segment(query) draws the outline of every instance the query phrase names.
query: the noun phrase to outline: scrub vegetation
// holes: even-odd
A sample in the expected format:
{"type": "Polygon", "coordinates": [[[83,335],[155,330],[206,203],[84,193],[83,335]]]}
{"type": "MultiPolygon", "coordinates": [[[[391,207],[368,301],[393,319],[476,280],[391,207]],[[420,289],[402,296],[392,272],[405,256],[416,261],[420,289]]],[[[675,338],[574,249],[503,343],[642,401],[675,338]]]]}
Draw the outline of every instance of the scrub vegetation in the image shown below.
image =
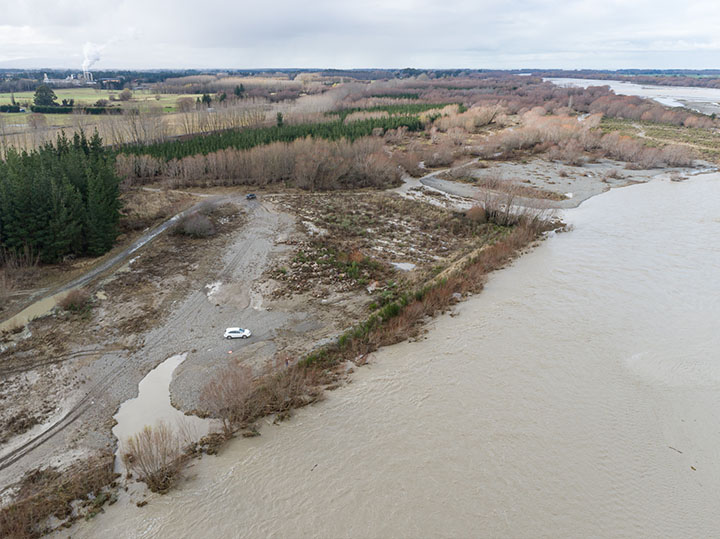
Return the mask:
{"type": "MultiPolygon", "coordinates": [[[[261,290],[274,309],[302,302],[302,313],[321,327],[332,315],[332,335],[320,344],[297,340],[281,331],[271,337],[274,358],[261,367],[233,359],[205,357],[213,373],[199,383],[190,410],[221,420],[223,430],[192,444],[163,425],[145,428],[130,440],[123,459],[130,473],[159,493],[172,488],[190,454],[217,451],[231,436],[257,434],[254,423],[269,414],[282,421],[296,408],[319,401],[377,348],[420,336],[426,321],[482,289],[488,274],[504,266],[558,224],[547,211],[519,207],[519,198],[536,202],[538,207],[566,201],[566,194],[551,182],[532,186],[520,173],[507,180],[492,167],[536,160],[579,176],[600,160],[615,160],[627,168],[690,167],[699,156],[716,158],[719,147],[716,119],[637,98],[618,97],[606,88],[559,88],[534,76],[473,72],[428,76],[404,73],[385,81],[369,75],[347,83],[339,73],[299,73],[294,77],[186,75],[157,82],[150,92],[176,99],[170,108],[140,102],[137,90],[124,95],[117,115],[62,114],[69,135],[59,133],[46,114],[0,113],[0,313],[11,314],[46,289],[65,282],[118,244],[129,245],[150,228],[207,196],[232,200],[210,212],[196,206],[184,214],[167,236],[144,248],[143,258],[104,284],[102,296],[94,283],[70,294],[47,318],[32,322],[29,338],[4,333],[0,342],[9,388],[23,387],[13,374],[38,371],[74,352],[79,334],[90,340],[88,327],[102,326],[133,355],[149,329],[164,324],[194,286],[231,278],[231,269],[217,275],[228,245],[252,220],[238,217],[254,208],[263,219],[280,209],[296,219],[295,225],[252,232],[271,236],[285,250],[258,272],[260,283],[235,283],[230,300],[206,296],[211,305],[246,299],[261,290]],[[478,189],[474,199],[452,196],[411,178],[424,176],[478,189]],[[19,130],[8,125],[7,116],[21,114],[33,126],[19,130]],[[247,192],[259,193],[258,200],[245,201],[247,192]],[[403,261],[414,269],[401,273],[403,261]]],[[[112,456],[102,453],[93,461],[56,469],[40,467],[11,488],[13,501],[0,508],[0,536],[37,537],[48,530],[51,515],[68,523],[82,515],[96,513],[112,496],[112,456]]],[[[24,434],[55,410],[51,406],[42,416],[12,409],[12,417],[31,418],[7,437],[24,434]]],[[[93,425],[103,433],[111,417],[93,425]]],[[[618,183],[628,171],[611,172],[618,183]]]]}

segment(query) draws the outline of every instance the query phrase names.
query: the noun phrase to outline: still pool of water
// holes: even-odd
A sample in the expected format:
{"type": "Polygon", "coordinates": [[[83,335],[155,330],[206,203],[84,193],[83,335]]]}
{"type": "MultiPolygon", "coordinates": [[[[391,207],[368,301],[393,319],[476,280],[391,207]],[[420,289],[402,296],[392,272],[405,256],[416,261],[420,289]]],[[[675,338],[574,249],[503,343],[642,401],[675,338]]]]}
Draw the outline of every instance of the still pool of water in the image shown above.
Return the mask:
{"type": "Polygon", "coordinates": [[[115,465],[116,471],[121,472],[125,471],[122,456],[128,439],[136,435],[146,427],[154,428],[162,422],[183,439],[187,438],[189,442],[198,440],[210,431],[214,423],[210,420],[184,414],[172,405],[170,397],[169,388],[174,371],[187,358],[187,353],[169,357],[148,373],[141,381],[138,386],[138,396],[128,400],[123,403],[114,417],[116,424],[111,431],[118,440],[115,465]]]}

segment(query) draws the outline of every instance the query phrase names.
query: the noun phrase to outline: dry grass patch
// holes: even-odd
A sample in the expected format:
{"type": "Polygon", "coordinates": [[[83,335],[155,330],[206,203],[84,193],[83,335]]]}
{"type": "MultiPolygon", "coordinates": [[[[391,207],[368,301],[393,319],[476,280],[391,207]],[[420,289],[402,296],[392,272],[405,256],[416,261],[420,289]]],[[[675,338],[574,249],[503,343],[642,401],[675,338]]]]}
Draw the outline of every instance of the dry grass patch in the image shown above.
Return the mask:
{"type": "Polygon", "coordinates": [[[62,471],[52,467],[28,472],[21,481],[13,502],[0,510],[0,536],[17,539],[36,538],[48,533],[47,522],[50,516],[71,522],[82,514],[91,515],[101,510],[102,505],[112,498],[104,489],[114,481],[116,476],[113,470],[114,456],[110,453],[105,453],[79,462],[62,471]],[[72,504],[76,500],[84,500],[79,511],[75,511],[72,504]]]}
{"type": "Polygon", "coordinates": [[[490,223],[475,219],[469,219],[462,214],[419,201],[409,199],[390,193],[364,193],[348,195],[329,194],[320,196],[303,195],[282,197],[281,202],[298,216],[301,223],[305,223],[311,237],[298,245],[294,257],[273,270],[269,276],[286,285],[277,288],[273,294],[277,297],[313,290],[322,297],[330,291],[349,291],[370,285],[403,278],[390,263],[397,262],[412,262],[422,271],[472,249],[498,235],[499,231],[490,223]]]}

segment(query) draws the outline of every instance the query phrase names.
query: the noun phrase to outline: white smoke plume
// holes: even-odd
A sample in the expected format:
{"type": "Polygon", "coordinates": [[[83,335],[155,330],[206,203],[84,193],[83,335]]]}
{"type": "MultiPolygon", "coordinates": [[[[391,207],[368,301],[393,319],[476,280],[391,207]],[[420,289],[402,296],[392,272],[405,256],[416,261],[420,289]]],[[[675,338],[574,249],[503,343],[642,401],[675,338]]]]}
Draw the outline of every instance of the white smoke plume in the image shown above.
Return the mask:
{"type": "Polygon", "coordinates": [[[104,44],[102,45],[90,42],[86,42],[83,48],[84,59],[82,65],[83,72],[88,71],[94,64],[100,60],[102,51],[106,45],[104,44]]]}

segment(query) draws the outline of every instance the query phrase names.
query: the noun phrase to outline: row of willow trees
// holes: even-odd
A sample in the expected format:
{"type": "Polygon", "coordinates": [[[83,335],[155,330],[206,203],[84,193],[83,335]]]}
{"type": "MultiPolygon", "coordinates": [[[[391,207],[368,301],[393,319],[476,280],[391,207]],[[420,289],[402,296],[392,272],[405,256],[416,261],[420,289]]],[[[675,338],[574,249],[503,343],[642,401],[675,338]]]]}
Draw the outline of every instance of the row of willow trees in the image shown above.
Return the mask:
{"type": "Polygon", "coordinates": [[[344,123],[342,120],[320,123],[297,124],[226,131],[184,139],[146,145],[129,145],[122,148],[119,152],[138,155],[147,155],[168,161],[196,155],[205,155],[229,148],[244,150],[276,142],[289,142],[308,137],[330,140],[344,139],[351,141],[371,135],[375,129],[389,130],[404,127],[411,131],[421,131],[424,127],[423,123],[417,116],[407,115],[384,117],[344,123]]]}
{"type": "Polygon", "coordinates": [[[8,150],[5,160],[0,162],[0,251],[7,253],[31,253],[43,262],[55,262],[67,255],[100,255],[112,248],[116,239],[120,208],[119,195],[119,180],[115,172],[113,156],[104,147],[97,133],[89,139],[81,132],[68,139],[63,132],[54,143],[47,143],[36,150],[19,152],[13,149],[8,150]]]}

